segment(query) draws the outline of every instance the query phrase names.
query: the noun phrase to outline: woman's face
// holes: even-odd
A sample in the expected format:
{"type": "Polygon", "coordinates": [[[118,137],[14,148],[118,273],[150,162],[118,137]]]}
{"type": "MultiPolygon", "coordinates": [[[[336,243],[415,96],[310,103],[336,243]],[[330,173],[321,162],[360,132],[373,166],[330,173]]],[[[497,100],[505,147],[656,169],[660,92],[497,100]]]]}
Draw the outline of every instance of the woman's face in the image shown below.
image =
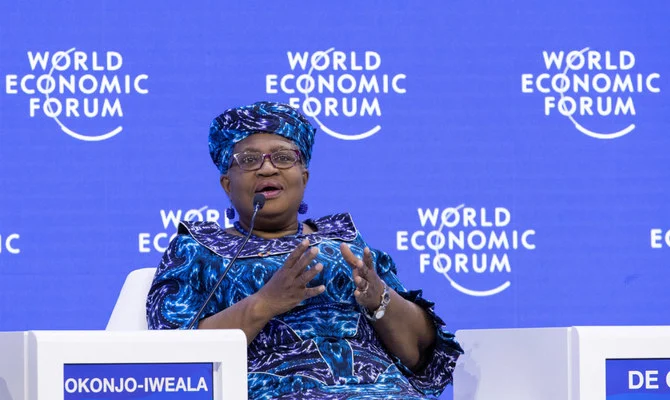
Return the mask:
{"type": "MultiPolygon", "coordinates": [[[[260,168],[254,171],[246,171],[241,168],[234,159],[226,175],[221,175],[221,184],[228,195],[233,205],[245,222],[249,221],[253,212],[253,198],[257,193],[261,193],[267,198],[264,207],[258,214],[257,227],[275,228],[280,229],[283,224],[289,224],[295,222],[299,205],[302,200],[309,174],[300,161],[288,169],[277,169],[267,157],[260,168]]],[[[255,152],[269,154],[278,150],[297,149],[296,144],[280,135],[260,133],[251,135],[235,145],[232,153],[255,152]]]]}

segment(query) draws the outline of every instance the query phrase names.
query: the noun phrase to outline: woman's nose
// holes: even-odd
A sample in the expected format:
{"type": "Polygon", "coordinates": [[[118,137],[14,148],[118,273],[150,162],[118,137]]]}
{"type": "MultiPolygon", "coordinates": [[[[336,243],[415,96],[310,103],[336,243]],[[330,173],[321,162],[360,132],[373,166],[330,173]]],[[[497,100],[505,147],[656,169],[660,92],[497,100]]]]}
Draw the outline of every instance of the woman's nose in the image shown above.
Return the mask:
{"type": "Polygon", "coordinates": [[[278,170],[271,161],[270,154],[265,154],[262,161],[260,168],[256,171],[258,175],[259,174],[265,175],[269,174],[273,174],[278,172],[278,170]]]}

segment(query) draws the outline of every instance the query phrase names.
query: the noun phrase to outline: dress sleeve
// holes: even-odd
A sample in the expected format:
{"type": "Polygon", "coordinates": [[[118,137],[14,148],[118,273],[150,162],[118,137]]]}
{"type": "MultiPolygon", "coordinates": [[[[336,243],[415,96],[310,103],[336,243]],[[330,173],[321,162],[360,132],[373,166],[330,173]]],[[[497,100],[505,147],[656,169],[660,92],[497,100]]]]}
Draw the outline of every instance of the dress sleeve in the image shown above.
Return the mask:
{"type": "MultiPolygon", "coordinates": [[[[211,252],[194,240],[190,235],[180,234],[171,241],[156,271],[147,299],[147,320],[149,329],[186,329],[199,310],[208,293],[205,287],[206,282],[203,278],[211,264],[211,252]]],[[[206,310],[201,317],[211,314],[213,310],[206,310]]]]}
{"type": "Polygon", "coordinates": [[[385,281],[387,285],[404,298],[418,305],[426,312],[436,328],[436,341],[424,367],[421,371],[413,372],[396,357],[390,354],[394,361],[400,370],[409,380],[414,387],[426,395],[438,396],[453,379],[453,373],[458,357],[464,352],[456,341],[454,335],[445,329],[445,323],[434,311],[434,303],[423,298],[421,290],[406,290],[397,277],[397,269],[391,257],[387,254],[381,251],[371,249],[375,262],[378,275],[385,281]]]}

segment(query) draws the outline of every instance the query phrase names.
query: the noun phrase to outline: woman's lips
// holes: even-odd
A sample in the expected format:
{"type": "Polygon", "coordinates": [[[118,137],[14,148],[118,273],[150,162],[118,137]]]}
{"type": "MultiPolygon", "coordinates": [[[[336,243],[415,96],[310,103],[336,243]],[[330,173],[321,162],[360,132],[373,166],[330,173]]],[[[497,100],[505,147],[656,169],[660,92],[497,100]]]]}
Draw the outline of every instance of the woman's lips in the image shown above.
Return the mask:
{"type": "Polygon", "coordinates": [[[260,193],[264,195],[266,199],[266,200],[275,198],[279,197],[282,191],[281,189],[272,189],[268,190],[264,190],[256,193],[260,193]]]}
{"type": "Polygon", "coordinates": [[[264,180],[258,182],[255,188],[255,193],[263,194],[266,198],[266,200],[275,198],[279,197],[283,190],[283,186],[279,182],[272,180],[264,180]]]}

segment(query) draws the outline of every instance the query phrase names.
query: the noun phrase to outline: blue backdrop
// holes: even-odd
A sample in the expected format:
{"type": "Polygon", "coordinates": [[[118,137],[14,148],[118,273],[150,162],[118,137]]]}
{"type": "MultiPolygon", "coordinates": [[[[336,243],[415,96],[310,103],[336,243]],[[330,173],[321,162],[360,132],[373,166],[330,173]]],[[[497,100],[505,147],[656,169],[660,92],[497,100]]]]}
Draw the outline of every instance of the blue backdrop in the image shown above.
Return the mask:
{"type": "Polygon", "coordinates": [[[423,289],[452,329],[587,325],[667,324],[670,272],[670,101],[666,94],[670,65],[670,2],[591,1],[359,2],[220,2],[81,2],[6,1],[0,6],[0,330],[104,328],[126,274],[137,267],[156,266],[179,219],[205,218],[226,224],[223,211],[229,205],[207,151],[208,126],[213,117],[228,108],[264,99],[288,102],[307,113],[318,129],[306,198],[310,208],[307,218],[348,210],[370,244],[393,255],[405,286],[423,289]]]}

